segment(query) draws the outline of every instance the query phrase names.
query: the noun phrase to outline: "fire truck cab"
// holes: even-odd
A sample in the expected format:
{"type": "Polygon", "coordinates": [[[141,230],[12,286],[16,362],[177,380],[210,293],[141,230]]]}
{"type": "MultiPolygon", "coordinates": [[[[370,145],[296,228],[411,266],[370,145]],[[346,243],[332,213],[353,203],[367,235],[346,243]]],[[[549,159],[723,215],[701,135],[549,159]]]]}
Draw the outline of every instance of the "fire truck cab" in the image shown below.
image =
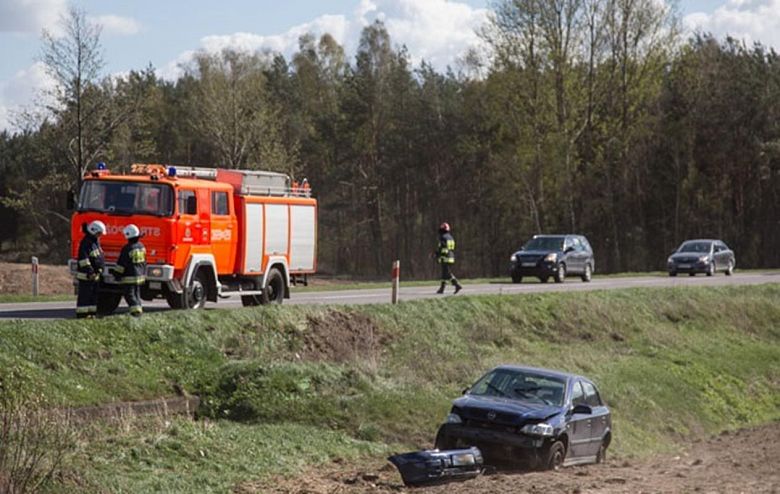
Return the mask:
{"type": "Polygon", "coordinates": [[[298,281],[306,283],[308,274],[316,272],[317,204],[308,186],[299,187],[285,174],[261,171],[176,167],[153,164],[133,165],[129,174],[113,174],[103,167],[86,173],[71,224],[71,250],[70,271],[75,275],[78,244],[83,235],[82,226],[94,220],[102,220],[108,231],[101,239],[107,266],[102,276],[97,311],[104,315],[112,313],[121,301],[121,287],[109,272],[126,241],[122,234],[123,228],[132,222],[140,228],[147,253],[146,283],[141,288],[142,299],[166,298],[169,307],[200,309],[206,302],[239,295],[244,306],[281,302],[290,296],[290,286],[298,281]]]}

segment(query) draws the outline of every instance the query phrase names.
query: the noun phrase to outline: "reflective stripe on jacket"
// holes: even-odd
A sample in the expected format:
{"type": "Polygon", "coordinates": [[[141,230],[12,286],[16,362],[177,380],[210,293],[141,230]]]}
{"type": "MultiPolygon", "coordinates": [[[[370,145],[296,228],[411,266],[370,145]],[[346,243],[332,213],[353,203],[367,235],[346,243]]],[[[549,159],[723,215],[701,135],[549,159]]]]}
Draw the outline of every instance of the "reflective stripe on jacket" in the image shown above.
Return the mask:
{"type": "Polygon", "coordinates": [[[127,243],[122,249],[119,256],[116,267],[112,270],[122,284],[141,285],[145,283],[146,261],[146,251],[144,245],[139,241],[127,243]]]}
{"type": "Polygon", "coordinates": [[[84,281],[93,281],[97,280],[102,272],[105,263],[102,249],[100,246],[98,238],[87,233],[82,239],[79,245],[77,269],[76,278],[84,281]]]}
{"type": "Polygon", "coordinates": [[[437,256],[438,262],[441,263],[454,264],[455,260],[455,241],[453,237],[450,233],[445,233],[440,235],[437,256]]]}

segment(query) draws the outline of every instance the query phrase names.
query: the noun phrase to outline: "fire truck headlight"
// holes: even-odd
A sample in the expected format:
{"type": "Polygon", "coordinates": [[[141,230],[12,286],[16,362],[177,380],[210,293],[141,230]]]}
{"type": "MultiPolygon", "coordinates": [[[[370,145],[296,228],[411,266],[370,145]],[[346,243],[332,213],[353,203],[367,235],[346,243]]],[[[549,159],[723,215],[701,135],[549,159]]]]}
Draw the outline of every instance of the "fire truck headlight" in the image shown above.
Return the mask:
{"type": "Polygon", "coordinates": [[[163,269],[159,267],[152,267],[148,269],[148,276],[153,277],[158,277],[156,278],[162,277],[163,273],[163,269]]]}

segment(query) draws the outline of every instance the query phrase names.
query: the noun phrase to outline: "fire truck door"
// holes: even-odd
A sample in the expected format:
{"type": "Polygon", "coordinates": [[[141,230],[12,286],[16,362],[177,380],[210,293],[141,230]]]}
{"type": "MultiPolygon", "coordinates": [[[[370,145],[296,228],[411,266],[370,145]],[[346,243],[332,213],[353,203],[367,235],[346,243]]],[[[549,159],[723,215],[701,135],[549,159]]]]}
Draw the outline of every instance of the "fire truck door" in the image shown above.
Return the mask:
{"type": "Polygon", "coordinates": [[[210,244],[210,210],[209,189],[197,189],[198,201],[198,219],[195,225],[196,242],[197,244],[208,245],[210,244]]]}
{"type": "Polygon", "coordinates": [[[234,251],[236,228],[235,212],[230,210],[234,207],[231,200],[230,202],[228,192],[224,191],[211,191],[211,242],[212,248],[217,264],[217,270],[219,274],[228,274],[233,272],[235,255],[234,251]]]}

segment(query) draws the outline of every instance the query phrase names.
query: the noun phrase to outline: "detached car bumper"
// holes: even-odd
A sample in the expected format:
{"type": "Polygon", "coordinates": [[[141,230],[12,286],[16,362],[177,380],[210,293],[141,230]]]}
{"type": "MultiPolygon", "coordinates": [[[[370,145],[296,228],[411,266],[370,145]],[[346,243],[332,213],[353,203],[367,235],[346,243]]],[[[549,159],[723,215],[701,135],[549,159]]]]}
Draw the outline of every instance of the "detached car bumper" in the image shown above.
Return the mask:
{"type": "Polygon", "coordinates": [[[482,472],[483,459],[480,450],[474,447],[465,449],[441,451],[437,450],[427,450],[396,455],[389,457],[388,460],[398,468],[405,485],[412,486],[432,485],[474,478],[482,472]]]}
{"type": "Polygon", "coordinates": [[[493,430],[461,424],[446,423],[441,425],[437,434],[436,443],[437,447],[462,447],[473,446],[479,448],[487,464],[521,464],[533,468],[540,464],[550,441],[540,437],[536,437],[514,432],[493,430]]]}

